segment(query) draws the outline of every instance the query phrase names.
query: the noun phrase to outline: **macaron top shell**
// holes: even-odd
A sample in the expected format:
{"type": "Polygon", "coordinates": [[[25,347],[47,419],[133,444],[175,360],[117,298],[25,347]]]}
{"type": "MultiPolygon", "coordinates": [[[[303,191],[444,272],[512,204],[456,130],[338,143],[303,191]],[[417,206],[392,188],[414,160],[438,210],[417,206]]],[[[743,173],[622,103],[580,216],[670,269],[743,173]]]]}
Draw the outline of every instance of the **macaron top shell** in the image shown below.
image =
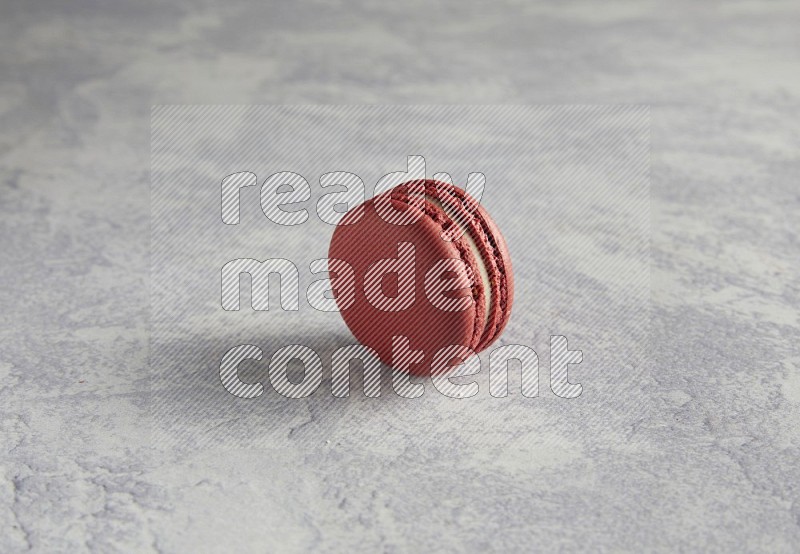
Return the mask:
{"type": "Polygon", "coordinates": [[[465,346],[474,352],[482,350],[495,340],[507,323],[513,297],[510,260],[504,240],[484,209],[461,189],[439,181],[425,180],[406,183],[369,200],[346,214],[333,233],[328,258],[345,261],[352,267],[355,278],[355,291],[349,290],[331,266],[332,288],[344,321],[359,342],[375,350],[384,363],[398,367],[398,361],[392,359],[392,337],[407,336],[409,349],[424,352],[424,360],[406,367],[412,374],[428,374],[435,355],[442,348],[453,345],[465,346]],[[459,259],[469,276],[465,281],[463,270],[447,273],[448,277],[458,276],[468,286],[444,293],[447,298],[471,298],[460,302],[464,309],[446,310],[432,304],[426,291],[426,275],[438,261],[459,259]],[[413,253],[413,284],[406,278],[389,273],[380,282],[381,293],[388,299],[398,297],[397,301],[376,307],[373,294],[371,302],[365,280],[369,271],[383,260],[408,260],[409,252],[413,253]],[[385,220],[387,206],[415,220],[412,224],[400,225],[385,220]],[[444,233],[456,230],[455,226],[461,227],[453,240],[445,240],[444,233]],[[416,194],[424,189],[424,201],[416,194]],[[481,271],[489,280],[480,278],[481,271]]]}

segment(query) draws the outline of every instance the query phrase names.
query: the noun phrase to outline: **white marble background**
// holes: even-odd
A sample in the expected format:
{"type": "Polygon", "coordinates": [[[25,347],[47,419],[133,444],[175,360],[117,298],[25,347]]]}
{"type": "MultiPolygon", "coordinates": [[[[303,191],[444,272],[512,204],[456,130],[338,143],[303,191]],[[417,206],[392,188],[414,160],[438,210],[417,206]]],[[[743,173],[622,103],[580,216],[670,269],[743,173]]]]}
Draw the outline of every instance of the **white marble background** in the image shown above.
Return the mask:
{"type": "MultiPolygon", "coordinates": [[[[30,2],[7,0],[0,3],[0,321],[0,552],[144,551],[185,552],[272,551],[797,551],[800,547],[800,354],[799,350],[800,93],[800,6],[795,2],[702,2],[392,3],[188,2],[30,2]],[[316,412],[313,406],[277,421],[285,433],[273,448],[229,451],[184,447],[165,450],[153,446],[148,427],[149,106],[161,103],[644,103],[652,105],[652,352],[639,391],[647,403],[642,418],[623,431],[603,428],[595,419],[541,435],[519,426],[512,442],[486,426],[484,413],[431,402],[393,411],[380,443],[353,449],[361,433],[376,433],[375,420],[360,402],[316,412]],[[407,431],[423,424],[431,433],[420,436],[407,431]]],[[[568,402],[548,407],[569,417],[568,402]]]]}

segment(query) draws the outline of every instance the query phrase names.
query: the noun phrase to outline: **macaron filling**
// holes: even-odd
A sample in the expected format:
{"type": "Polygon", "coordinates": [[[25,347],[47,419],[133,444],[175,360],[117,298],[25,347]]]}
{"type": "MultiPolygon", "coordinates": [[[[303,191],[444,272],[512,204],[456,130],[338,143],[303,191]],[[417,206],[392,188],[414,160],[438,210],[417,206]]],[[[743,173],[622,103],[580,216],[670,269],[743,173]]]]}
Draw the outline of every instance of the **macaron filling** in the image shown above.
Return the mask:
{"type": "Polygon", "coordinates": [[[443,211],[461,231],[461,235],[465,238],[472,252],[479,275],[483,285],[484,311],[484,315],[481,335],[489,323],[492,304],[492,288],[487,266],[485,262],[482,254],[474,238],[468,229],[460,223],[456,213],[451,207],[444,205],[438,198],[426,198],[432,203],[443,211]]]}
{"type": "Polygon", "coordinates": [[[491,292],[491,309],[487,311],[488,321],[481,337],[474,350],[481,351],[494,341],[500,334],[508,322],[513,295],[513,281],[511,277],[511,267],[506,248],[499,230],[481,205],[464,191],[454,186],[429,180],[426,187],[426,192],[457,213],[460,217],[451,218],[453,222],[463,222],[467,228],[473,244],[477,246],[481,256],[472,256],[485,263],[491,286],[486,290],[491,292]]]}
{"type": "MultiPolygon", "coordinates": [[[[499,232],[479,203],[462,190],[450,184],[431,180],[421,181],[424,188],[423,212],[440,226],[443,232],[456,225],[464,232],[450,243],[458,250],[463,261],[475,275],[480,275],[480,279],[472,284],[476,313],[473,337],[469,346],[477,353],[496,340],[508,321],[511,290],[507,274],[510,268],[504,246],[498,243],[499,232]]],[[[409,188],[419,182],[411,181],[398,186],[387,192],[393,200],[410,207],[409,188]]]]}

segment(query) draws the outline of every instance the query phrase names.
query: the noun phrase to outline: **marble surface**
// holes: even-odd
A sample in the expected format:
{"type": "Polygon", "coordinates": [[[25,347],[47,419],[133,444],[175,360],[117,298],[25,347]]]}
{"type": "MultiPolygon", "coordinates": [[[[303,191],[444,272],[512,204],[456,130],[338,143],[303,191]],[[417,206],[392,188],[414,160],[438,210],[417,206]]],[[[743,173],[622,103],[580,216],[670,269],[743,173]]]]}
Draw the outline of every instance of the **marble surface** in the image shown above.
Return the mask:
{"type": "Polygon", "coordinates": [[[211,2],[78,2],[66,4],[12,1],[0,3],[0,229],[1,354],[0,359],[0,552],[152,551],[177,552],[277,551],[797,551],[800,547],[800,348],[800,239],[798,23],[800,12],[796,2],[591,2],[390,4],[211,2]],[[606,425],[605,414],[631,414],[631,397],[560,402],[542,397],[535,410],[563,423],[549,428],[505,416],[503,409],[429,399],[419,404],[310,401],[285,410],[272,403],[271,446],[233,449],[187,444],[165,447],[152,441],[149,360],[149,161],[151,105],[176,104],[356,103],[650,104],[651,108],[651,348],[637,385],[639,415],[622,425],[606,425]]]}

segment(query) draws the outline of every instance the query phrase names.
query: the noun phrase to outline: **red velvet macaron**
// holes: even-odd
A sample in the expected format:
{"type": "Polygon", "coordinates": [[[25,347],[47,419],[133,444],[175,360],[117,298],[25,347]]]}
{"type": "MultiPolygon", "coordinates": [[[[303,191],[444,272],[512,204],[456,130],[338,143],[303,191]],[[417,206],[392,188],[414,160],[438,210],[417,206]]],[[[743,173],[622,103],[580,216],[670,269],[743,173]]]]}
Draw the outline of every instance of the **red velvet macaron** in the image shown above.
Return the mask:
{"type": "Polygon", "coordinates": [[[375,350],[383,362],[396,368],[401,367],[416,375],[428,374],[433,366],[435,371],[462,361],[464,356],[450,356],[445,365],[433,363],[439,353],[451,346],[463,352],[480,352],[496,340],[508,322],[513,300],[513,277],[509,252],[498,227],[479,203],[458,187],[434,180],[408,181],[348,211],[334,230],[329,251],[332,290],[345,323],[360,343],[375,350]],[[406,360],[396,359],[403,351],[399,346],[406,348],[406,360]],[[344,261],[353,271],[345,270],[344,261]]]}

